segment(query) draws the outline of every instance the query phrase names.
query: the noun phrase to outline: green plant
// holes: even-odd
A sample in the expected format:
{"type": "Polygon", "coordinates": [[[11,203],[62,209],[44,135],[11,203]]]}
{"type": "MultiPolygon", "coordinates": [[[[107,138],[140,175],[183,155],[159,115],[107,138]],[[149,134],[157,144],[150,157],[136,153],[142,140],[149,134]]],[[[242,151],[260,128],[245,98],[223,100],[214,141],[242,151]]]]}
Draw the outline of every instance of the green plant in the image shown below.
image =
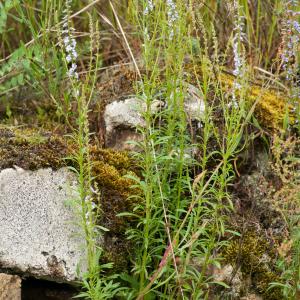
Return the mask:
{"type": "MultiPolygon", "coordinates": [[[[293,51],[297,49],[298,39],[286,34],[289,25],[293,24],[292,34],[298,34],[293,22],[283,24],[287,9],[282,0],[234,0],[230,1],[170,0],[92,1],[30,0],[6,1],[0,2],[0,93],[6,122],[19,124],[15,117],[16,99],[31,98],[38,113],[30,117],[42,124],[48,121],[47,109],[38,101],[55,103],[55,131],[69,133],[73,152],[70,158],[72,169],[78,176],[79,196],[76,202],[81,221],[87,256],[87,270],[81,283],[82,289],[78,297],[95,300],[104,299],[211,299],[219,290],[217,284],[229,290],[228,282],[215,282],[214,270],[223,266],[225,246],[234,245],[235,254],[251,260],[251,264],[262,257],[267,248],[256,245],[263,240],[250,239],[248,249],[244,244],[239,250],[233,236],[240,234],[229,230],[237,201],[232,185],[237,182],[239,159],[247,149],[250,138],[260,136],[267,141],[273,132],[283,131],[282,138],[290,135],[299,140],[294,131],[299,120],[286,99],[298,95],[297,52],[289,53],[288,63],[292,66],[292,81],[281,80],[289,71],[283,64],[286,45],[293,41],[293,51]],[[106,71],[112,75],[108,101],[117,96],[123,99],[122,80],[119,88],[111,70],[119,68],[122,77],[123,68],[132,63],[137,77],[132,79],[136,94],[147,109],[142,114],[146,125],[137,129],[143,140],[135,144],[139,151],[126,155],[110,149],[101,149],[104,128],[98,128],[106,101],[93,95],[107,92],[102,80],[106,71]],[[122,238],[126,227],[129,248],[133,250],[120,275],[118,266],[111,264],[115,251],[107,252],[97,244],[99,239],[105,239],[106,228],[99,226],[99,219],[109,210],[113,231],[122,238]],[[190,115],[186,105],[192,99],[199,110],[195,115],[190,115]],[[124,206],[128,211],[116,215],[124,206]],[[132,162],[138,163],[131,173],[132,162]],[[158,102],[160,109],[152,110],[158,102]],[[125,270],[129,264],[132,270],[125,270]],[[110,262],[101,263],[102,259],[110,262]]],[[[288,149],[277,139],[272,149],[275,162],[274,173],[285,188],[271,186],[277,191],[266,193],[286,221],[288,235],[282,245],[289,245],[287,256],[281,257],[282,281],[273,284],[283,288],[283,293],[287,299],[298,298],[299,265],[298,166],[297,149],[288,149]]],[[[47,153],[48,140],[41,136],[30,137],[19,135],[16,143],[27,157],[38,147],[47,153]]],[[[267,293],[266,285],[277,277],[266,268],[257,269],[255,287],[266,296],[276,294],[277,288],[267,293]]],[[[33,162],[33,168],[45,166],[50,162],[56,167],[62,166],[60,158],[55,158],[55,146],[50,161],[33,162]]],[[[12,166],[15,161],[8,160],[10,145],[5,145],[3,155],[8,166],[12,166]]],[[[288,11],[290,20],[297,21],[298,14],[288,11]]],[[[123,244],[118,250],[127,248],[123,244]]]]}
{"type": "MultiPolygon", "coordinates": [[[[142,173],[142,179],[131,177],[143,193],[143,197],[132,213],[121,214],[137,218],[137,228],[128,230],[128,238],[133,240],[138,245],[132,275],[123,277],[128,281],[134,283],[124,295],[140,299],[144,297],[165,299],[176,298],[187,299],[191,296],[195,299],[206,299],[214,283],[209,271],[212,265],[220,267],[220,259],[216,254],[225,244],[220,238],[226,234],[226,211],[231,210],[232,206],[227,188],[234,177],[232,159],[240,150],[243,130],[251,115],[246,113],[243,96],[241,92],[238,106],[233,108],[229,105],[231,98],[221,92],[219,78],[211,71],[218,67],[210,59],[206,43],[199,43],[195,52],[195,43],[192,37],[192,25],[190,19],[201,22],[191,9],[179,1],[156,1],[154,6],[151,1],[134,1],[131,7],[143,38],[143,49],[144,69],[139,82],[136,90],[148,108],[144,115],[145,127],[139,128],[144,140],[138,144],[142,152],[136,154],[142,173]],[[189,131],[189,119],[185,110],[185,102],[187,98],[186,71],[185,57],[189,55],[193,63],[201,66],[201,77],[194,72],[206,109],[198,123],[203,124],[192,141],[189,131]],[[157,94],[162,94],[166,107],[158,114],[153,114],[151,107],[157,94]],[[213,120],[214,112],[217,108],[222,111],[222,128],[218,128],[219,124],[213,120]],[[200,149],[201,158],[198,163],[192,155],[194,148],[200,149]],[[211,139],[217,140],[217,149],[209,153],[211,139]],[[214,168],[207,166],[210,160],[214,160],[214,168]],[[213,100],[209,99],[210,94],[214,95],[213,100]]],[[[214,62],[218,61],[216,44],[214,62]]]]}
{"type": "Polygon", "coordinates": [[[299,206],[300,202],[299,175],[300,158],[298,153],[300,144],[296,137],[287,137],[275,136],[273,141],[272,152],[274,159],[273,171],[280,179],[283,184],[282,188],[273,196],[274,200],[274,204],[281,213],[285,221],[289,234],[281,243],[279,254],[278,265],[282,272],[281,281],[272,283],[270,288],[278,287],[282,289],[283,294],[286,299],[298,299],[300,294],[300,288],[299,284],[300,280],[300,274],[299,247],[300,243],[299,224],[299,206]]]}
{"type": "Polygon", "coordinates": [[[112,263],[100,264],[100,259],[102,255],[103,251],[98,242],[103,232],[108,230],[97,224],[98,215],[101,211],[101,200],[100,195],[94,187],[92,173],[92,164],[90,150],[90,138],[88,114],[90,103],[94,90],[96,78],[96,72],[99,59],[99,46],[97,34],[98,25],[97,22],[94,28],[91,15],[90,18],[90,51],[89,70],[84,78],[79,78],[76,60],[77,56],[76,47],[76,43],[69,25],[70,8],[71,0],[66,3],[66,12],[63,25],[64,30],[62,50],[65,63],[68,71],[67,75],[71,85],[71,93],[66,96],[72,98],[76,101],[77,108],[76,115],[76,123],[77,127],[73,127],[72,138],[76,146],[76,149],[70,159],[75,163],[75,167],[70,168],[78,175],[78,190],[79,196],[76,200],[81,218],[81,226],[84,232],[85,246],[87,258],[87,269],[83,276],[82,286],[83,290],[76,298],[95,299],[110,299],[120,290],[119,283],[114,282],[115,276],[103,276],[104,270],[112,268],[112,263]],[[95,202],[99,203],[97,208],[95,202]],[[93,54],[96,48],[96,55],[93,54]],[[95,63],[95,69],[92,67],[95,63]]]}

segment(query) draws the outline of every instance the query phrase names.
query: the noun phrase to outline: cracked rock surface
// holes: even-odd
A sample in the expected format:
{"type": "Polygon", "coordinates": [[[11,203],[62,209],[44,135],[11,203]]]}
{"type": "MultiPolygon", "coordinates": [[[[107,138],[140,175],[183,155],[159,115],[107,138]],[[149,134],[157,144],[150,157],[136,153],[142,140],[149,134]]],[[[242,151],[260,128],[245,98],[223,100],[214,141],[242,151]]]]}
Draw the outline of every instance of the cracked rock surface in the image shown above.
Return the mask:
{"type": "Polygon", "coordinates": [[[81,234],[81,229],[76,223],[78,217],[73,208],[67,202],[76,198],[76,178],[70,171],[65,168],[54,171],[50,169],[42,169],[35,171],[28,171],[18,168],[14,169],[10,168],[0,171],[0,269],[7,270],[23,275],[61,282],[71,282],[77,279],[76,267],[81,263],[81,270],[85,270],[83,246],[84,240],[81,234]]]}

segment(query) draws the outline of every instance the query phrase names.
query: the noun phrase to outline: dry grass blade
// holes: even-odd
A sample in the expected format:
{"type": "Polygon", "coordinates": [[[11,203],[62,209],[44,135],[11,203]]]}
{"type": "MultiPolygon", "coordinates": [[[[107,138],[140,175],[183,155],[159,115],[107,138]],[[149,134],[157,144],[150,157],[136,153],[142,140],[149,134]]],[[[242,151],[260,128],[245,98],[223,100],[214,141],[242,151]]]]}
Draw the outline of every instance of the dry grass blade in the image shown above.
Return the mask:
{"type": "Polygon", "coordinates": [[[137,73],[140,79],[142,78],[141,73],[139,69],[138,65],[132,51],[127,39],[127,38],[124,31],[117,14],[115,9],[113,5],[110,0],[110,2],[109,2],[112,9],[113,13],[115,17],[119,28],[126,44],[126,46],[129,52],[131,58],[133,62],[137,73]]]}

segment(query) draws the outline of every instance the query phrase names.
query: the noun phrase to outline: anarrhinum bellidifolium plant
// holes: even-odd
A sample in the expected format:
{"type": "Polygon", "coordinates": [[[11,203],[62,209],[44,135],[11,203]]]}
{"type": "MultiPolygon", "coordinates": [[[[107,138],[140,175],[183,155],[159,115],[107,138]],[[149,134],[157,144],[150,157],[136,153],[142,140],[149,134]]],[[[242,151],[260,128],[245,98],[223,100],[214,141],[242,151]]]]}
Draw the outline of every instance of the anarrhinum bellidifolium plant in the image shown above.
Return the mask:
{"type": "MultiPolygon", "coordinates": [[[[132,1],[131,8],[143,41],[143,71],[136,90],[148,108],[144,115],[146,126],[140,129],[144,141],[138,144],[142,151],[136,155],[142,170],[142,179],[136,178],[136,184],[142,192],[138,204],[130,215],[137,218],[137,228],[128,230],[128,238],[134,241],[136,248],[133,264],[132,274],[123,274],[122,279],[129,282],[131,286],[122,295],[126,299],[206,299],[213,282],[210,272],[213,266],[220,266],[219,259],[216,254],[223,245],[221,238],[226,231],[224,214],[232,207],[227,189],[234,175],[232,164],[232,158],[239,150],[246,117],[243,102],[232,106],[233,98],[242,98],[243,92],[241,81],[238,92],[233,91],[230,100],[221,92],[219,78],[213,71],[214,67],[208,56],[208,49],[203,49],[200,42],[197,58],[193,52],[195,42],[191,35],[197,20],[192,7],[183,1],[132,1]],[[193,62],[192,73],[195,66],[203,71],[202,79],[196,77],[206,105],[202,120],[199,120],[200,143],[193,140],[189,132],[189,121],[185,112],[184,105],[187,94],[187,74],[186,63],[187,59],[193,62]],[[223,112],[223,136],[219,135],[217,126],[213,119],[213,112],[218,106],[223,112]],[[164,99],[164,106],[160,113],[154,114],[151,108],[157,99],[164,99]],[[219,147],[212,153],[208,153],[208,145],[212,139],[216,140],[219,147]],[[202,158],[197,162],[193,156],[193,150],[201,150],[202,158]],[[207,97],[212,90],[219,103],[217,105],[207,97]],[[210,169],[207,162],[216,157],[215,167],[210,169]]],[[[234,41],[237,64],[242,61],[241,41],[237,40],[241,35],[238,27],[235,32],[239,34],[234,41]]],[[[238,71],[244,70],[245,66],[238,64],[238,71]]]]}
{"type": "Polygon", "coordinates": [[[77,64],[76,60],[78,55],[76,49],[76,41],[73,35],[74,30],[71,26],[69,19],[71,8],[72,0],[68,0],[65,8],[60,40],[65,63],[70,84],[69,96],[75,100],[77,105],[76,120],[77,127],[73,127],[73,132],[72,137],[76,146],[75,152],[71,158],[74,162],[76,167],[71,169],[78,175],[78,199],[75,200],[81,219],[81,226],[83,230],[85,243],[84,247],[87,257],[87,270],[80,270],[83,277],[82,284],[83,291],[75,297],[94,300],[105,299],[112,299],[119,289],[119,284],[114,282],[115,276],[103,276],[103,272],[107,269],[112,268],[112,264],[100,264],[100,259],[103,251],[99,243],[101,239],[102,233],[107,229],[96,225],[98,214],[101,210],[101,207],[96,207],[95,198],[100,197],[100,192],[94,189],[93,180],[91,173],[92,169],[92,164],[90,156],[90,138],[88,114],[89,110],[89,106],[95,85],[96,75],[97,66],[99,61],[99,38],[97,37],[98,25],[94,26],[92,18],[90,15],[90,31],[91,42],[89,71],[84,79],[79,76],[77,70],[77,64]],[[93,53],[96,47],[96,57],[93,53]]]}

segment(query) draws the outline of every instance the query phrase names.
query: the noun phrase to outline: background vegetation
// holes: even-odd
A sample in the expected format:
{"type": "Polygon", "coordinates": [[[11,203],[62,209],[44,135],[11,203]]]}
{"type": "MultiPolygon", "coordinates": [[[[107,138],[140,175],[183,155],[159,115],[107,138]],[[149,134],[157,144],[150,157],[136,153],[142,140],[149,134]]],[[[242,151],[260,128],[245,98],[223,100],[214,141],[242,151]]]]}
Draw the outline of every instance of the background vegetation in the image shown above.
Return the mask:
{"type": "Polygon", "coordinates": [[[65,137],[72,147],[68,165],[78,175],[80,199],[75,201],[82,220],[88,256],[88,270],[81,284],[80,298],[93,299],[240,299],[254,293],[266,299],[298,299],[300,294],[299,227],[299,73],[299,1],[267,0],[202,1],[198,0],[65,1],[5,0],[0,3],[0,74],[1,122],[7,126],[28,126],[42,128],[65,137]],[[146,126],[136,129],[144,139],[134,145],[140,150],[129,154],[106,150],[101,123],[105,105],[116,98],[133,94],[144,102],[146,110],[143,114],[146,126]],[[96,242],[114,230],[102,222],[111,207],[111,190],[116,191],[126,205],[113,218],[124,221],[119,231],[127,261],[107,255],[105,246],[96,242]],[[201,114],[192,120],[186,113],[185,104],[191,84],[195,88],[204,108],[201,114]],[[250,278],[252,284],[243,286],[237,293],[233,286],[236,272],[241,272],[244,283],[250,278]],[[215,274],[229,264],[233,270],[230,280],[218,280],[215,274]],[[152,104],[159,99],[163,108],[153,114],[152,104]],[[111,161],[112,167],[99,162],[99,157],[111,161]],[[130,167],[129,159],[134,162],[134,168],[130,167]],[[111,184],[109,192],[104,187],[111,184]]]}

